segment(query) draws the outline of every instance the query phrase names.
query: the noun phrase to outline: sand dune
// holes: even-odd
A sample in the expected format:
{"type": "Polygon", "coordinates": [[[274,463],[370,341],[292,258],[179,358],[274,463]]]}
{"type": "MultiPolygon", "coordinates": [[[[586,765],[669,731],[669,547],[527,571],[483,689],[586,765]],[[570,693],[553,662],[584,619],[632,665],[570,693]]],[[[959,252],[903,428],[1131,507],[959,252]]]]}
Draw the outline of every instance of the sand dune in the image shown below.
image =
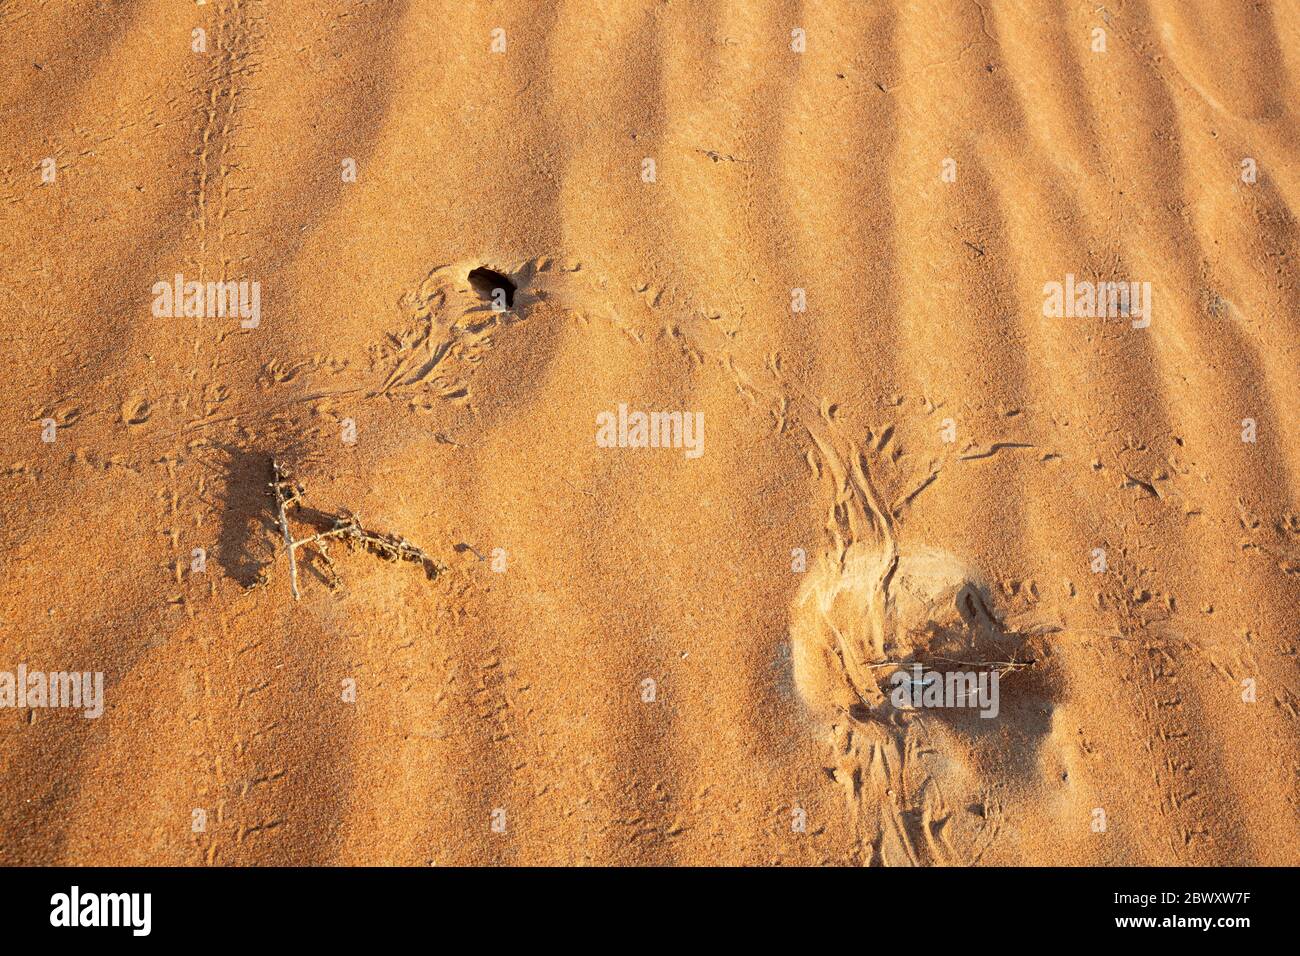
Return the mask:
{"type": "Polygon", "coordinates": [[[0,312],[10,333],[0,363],[0,705],[6,671],[103,673],[103,715],[70,707],[0,706],[0,864],[1300,864],[1300,298],[1298,284],[1300,5],[1287,3],[994,0],[480,3],[215,0],[199,4],[0,1],[0,41],[10,81],[0,88],[0,312]],[[998,678],[998,710],[898,705],[891,693],[909,664],[998,678]],[[387,544],[369,552],[338,534],[294,548],[299,600],[271,491],[273,458],[303,494],[285,513],[292,539],[330,533],[349,518],[387,544]],[[1109,310],[1078,291],[1085,281],[1150,291],[1109,310]],[[1048,314],[1049,283],[1071,284],[1069,314],[1048,314]],[[399,540],[428,558],[392,561],[399,540]]]}

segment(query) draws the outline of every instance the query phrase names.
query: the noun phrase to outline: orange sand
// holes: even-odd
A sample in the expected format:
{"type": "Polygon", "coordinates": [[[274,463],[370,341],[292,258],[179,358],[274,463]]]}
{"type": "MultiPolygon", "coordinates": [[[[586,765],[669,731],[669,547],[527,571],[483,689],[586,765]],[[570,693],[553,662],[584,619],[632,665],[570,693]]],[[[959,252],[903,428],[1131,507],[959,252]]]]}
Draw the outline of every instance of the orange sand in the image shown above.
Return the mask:
{"type": "Polygon", "coordinates": [[[0,864],[1107,864],[1300,863],[1300,471],[1299,4],[1215,2],[633,2],[472,2],[0,2],[0,310],[7,333],[0,373],[0,667],[104,672],[104,715],[92,721],[69,709],[0,708],[0,864]],[[897,661],[946,657],[1001,677],[1000,713],[896,711],[879,689],[897,661]],[[302,539],[344,514],[423,549],[442,571],[334,545],[298,547],[299,601],[268,487],[272,455],[307,492],[289,530],[302,539]],[[1044,316],[1044,285],[1067,277],[1151,283],[1151,318],[1044,316]],[[596,417],[619,408],[704,415],[702,449],[600,447],[596,417]],[[184,280],[259,282],[261,317],[154,315],[155,284],[184,280]],[[520,288],[505,312],[467,274],[480,266],[508,275],[520,288]]]}

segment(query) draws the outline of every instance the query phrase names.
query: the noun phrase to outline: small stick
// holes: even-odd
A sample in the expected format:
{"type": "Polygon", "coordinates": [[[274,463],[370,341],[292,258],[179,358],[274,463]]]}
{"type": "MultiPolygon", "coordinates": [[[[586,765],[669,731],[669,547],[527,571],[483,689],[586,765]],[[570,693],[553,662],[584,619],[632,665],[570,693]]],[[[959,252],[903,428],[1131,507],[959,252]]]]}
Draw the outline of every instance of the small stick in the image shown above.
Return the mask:
{"type": "Polygon", "coordinates": [[[283,534],[289,559],[291,579],[291,589],[294,599],[298,600],[300,596],[297,581],[297,572],[295,554],[295,548],[285,511],[285,507],[288,502],[284,495],[282,473],[277,461],[272,458],[273,480],[272,487],[276,503],[277,519],[283,534]]]}

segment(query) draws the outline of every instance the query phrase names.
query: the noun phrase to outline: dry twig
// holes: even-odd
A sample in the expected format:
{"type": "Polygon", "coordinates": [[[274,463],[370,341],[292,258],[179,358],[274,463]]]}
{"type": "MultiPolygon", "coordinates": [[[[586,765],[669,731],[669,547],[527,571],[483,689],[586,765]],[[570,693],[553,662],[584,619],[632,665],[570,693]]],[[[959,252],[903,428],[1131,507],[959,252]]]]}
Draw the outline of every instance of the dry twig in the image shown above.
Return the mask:
{"type": "Polygon", "coordinates": [[[297,569],[295,555],[295,545],[291,535],[286,512],[287,507],[300,499],[300,489],[291,482],[285,479],[277,460],[273,458],[271,462],[273,479],[271,486],[275,500],[277,521],[283,535],[289,557],[292,595],[296,601],[300,596],[297,581],[297,569]],[[286,486],[292,494],[286,495],[286,486]]]}
{"type": "Polygon", "coordinates": [[[433,580],[446,568],[421,549],[399,535],[374,532],[363,527],[358,517],[347,513],[322,515],[333,520],[332,527],[295,541],[289,527],[287,508],[303,501],[305,490],[285,474],[274,457],[271,462],[273,479],[271,486],[275,503],[277,523],[283,535],[290,564],[291,591],[295,600],[301,598],[298,586],[296,553],[298,548],[307,545],[314,545],[333,577],[332,587],[338,584],[338,576],[334,564],[327,551],[326,542],[330,540],[342,540],[351,547],[357,546],[387,561],[395,562],[404,561],[420,564],[429,579],[433,580]]]}

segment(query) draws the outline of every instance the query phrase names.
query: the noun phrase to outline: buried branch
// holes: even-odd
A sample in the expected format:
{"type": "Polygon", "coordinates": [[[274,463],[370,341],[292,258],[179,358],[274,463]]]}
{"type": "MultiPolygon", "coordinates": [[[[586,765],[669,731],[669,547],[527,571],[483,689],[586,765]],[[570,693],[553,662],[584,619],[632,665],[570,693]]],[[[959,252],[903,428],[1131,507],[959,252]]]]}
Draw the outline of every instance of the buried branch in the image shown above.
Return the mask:
{"type": "Polygon", "coordinates": [[[399,535],[374,532],[363,527],[357,517],[348,513],[332,514],[319,513],[319,517],[331,522],[329,527],[302,539],[294,539],[289,526],[287,511],[290,506],[300,506],[305,496],[304,488],[284,473],[276,459],[271,458],[272,478],[271,487],[275,505],[277,524],[283,536],[289,561],[291,590],[295,601],[300,598],[298,583],[297,548],[313,544],[332,575],[331,587],[337,586],[339,579],[327,549],[327,542],[340,539],[350,547],[359,547],[387,561],[394,562],[406,561],[419,564],[431,581],[447,568],[425,552],[399,535]]]}

